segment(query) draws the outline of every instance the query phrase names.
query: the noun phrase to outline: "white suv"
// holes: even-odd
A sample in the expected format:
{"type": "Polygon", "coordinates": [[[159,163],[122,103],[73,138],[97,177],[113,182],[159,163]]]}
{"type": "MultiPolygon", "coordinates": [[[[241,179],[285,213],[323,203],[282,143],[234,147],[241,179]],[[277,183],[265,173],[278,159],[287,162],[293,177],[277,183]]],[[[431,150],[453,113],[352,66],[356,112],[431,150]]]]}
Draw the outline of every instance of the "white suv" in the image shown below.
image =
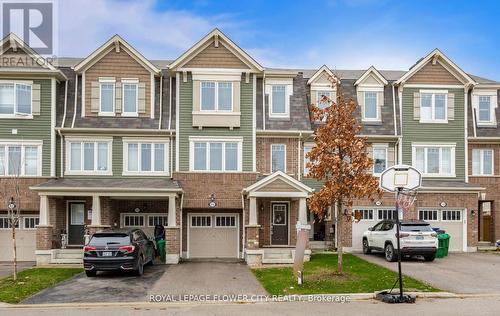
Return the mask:
{"type": "MultiPolygon", "coordinates": [[[[426,261],[434,261],[438,245],[437,235],[433,230],[429,223],[422,221],[401,221],[400,226],[400,244],[402,256],[414,256],[418,255],[423,256],[426,261]]],[[[363,235],[363,253],[369,254],[373,251],[383,251],[385,254],[386,261],[397,261],[397,245],[396,222],[393,220],[384,220],[369,228],[363,235]]]]}

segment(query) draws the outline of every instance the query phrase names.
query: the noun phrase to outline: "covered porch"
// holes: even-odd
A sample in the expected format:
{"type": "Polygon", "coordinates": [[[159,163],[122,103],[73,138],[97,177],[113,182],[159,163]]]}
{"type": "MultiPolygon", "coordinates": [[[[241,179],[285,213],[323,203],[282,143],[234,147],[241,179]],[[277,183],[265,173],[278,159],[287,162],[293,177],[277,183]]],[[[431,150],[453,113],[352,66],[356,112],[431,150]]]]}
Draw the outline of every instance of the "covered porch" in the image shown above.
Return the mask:
{"type": "MultiPolygon", "coordinates": [[[[313,190],[306,185],[282,172],[278,171],[260,180],[243,190],[243,196],[245,200],[245,260],[250,265],[256,265],[272,263],[293,263],[297,236],[297,225],[308,226],[307,205],[307,199],[313,190]]],[[[309,260],[310,250],[306,249],[306,260],[309,260]]]]}
{"type": "Polygon", "coordinates": [[[159,224],[165,227],[167,263],[178,263],[180,255],[180,198],[182,190],[176,181],[161,179],[94,179],[90,180],[78,179],[57,179],[32,187],[40,195],[40,219],[39,224],[36,228],[36,259],[38,265],[57,263],[81,263],[82,254],[81,249],[87,240],[97,231],[117,229],[138,228],[142,229],[148,237],[154,237],[154,226],[159,224]]]}

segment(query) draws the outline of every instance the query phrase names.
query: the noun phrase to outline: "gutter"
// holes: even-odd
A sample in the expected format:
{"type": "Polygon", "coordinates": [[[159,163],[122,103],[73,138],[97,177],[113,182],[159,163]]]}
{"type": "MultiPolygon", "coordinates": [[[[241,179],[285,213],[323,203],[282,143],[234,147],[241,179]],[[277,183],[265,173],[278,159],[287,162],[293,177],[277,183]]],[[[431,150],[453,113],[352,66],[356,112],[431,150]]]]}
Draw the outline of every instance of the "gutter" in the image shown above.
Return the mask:
{"type": "Polygon", "coordinates": [[[105,133],[103,134],[110,133],[125,133],[136,134],[147,133],[164,134],[171,133],[174,131],[165,129],[160,130],[156,129],[137,129],[115,128],[75,128],[56,128],[56,130],[60,130],[62,132],[74,132],[72,133],[81,132],[90,132],[105,133]]]}
{"type": "Polygon", "coordinates": [[[32,186],[28,189],[35,191],[51,192],[55,191],[56,192],[60,191],[69,192],[96,192],[96,191],[104,193],[123,192],[132,192],[130,193],[139,192],[156,192],[163,193],[183,192],[182,188],[163,189],[163,188],[159,189],[153,188],[122,188],[100,187],[66,187],[44,187],[32,186]]]}

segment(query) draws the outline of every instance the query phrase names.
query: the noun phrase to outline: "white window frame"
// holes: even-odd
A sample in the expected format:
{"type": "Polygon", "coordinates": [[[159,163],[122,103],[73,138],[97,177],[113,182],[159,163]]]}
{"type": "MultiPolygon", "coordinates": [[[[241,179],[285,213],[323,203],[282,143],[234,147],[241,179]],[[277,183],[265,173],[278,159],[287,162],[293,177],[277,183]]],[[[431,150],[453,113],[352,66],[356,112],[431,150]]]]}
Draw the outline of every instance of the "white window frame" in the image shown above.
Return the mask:
{"type": "Polygon", "coordinates": [[[271,152],[270,159],[270,172],[273,173],[276,171],[273,171],[273,146],[283,146],[284,148],[284,169],[282,172],[286,173],[287,171],[287,148],[286,144],[281,143],[277,143],[275,144],[271,144],[270,147],[270,154],[271,152]]]}
{"type": "Polygon", "coordinates": [[[35,215],[28,215],[26,216],[22,216],[20,220],[22,223],[22,229],[27,230],[35,230],[37,226],[39,225],[39,216],[35,215]],[[35,226],[31,228],[30,227],[26,227],[26,222],[27,218],[29,220],[33,219],[35,222],[35,226]],[[38,224],[36,222],[38,219],[38,224]]]}
{"type": "MultiPolygon", "coordinates": [[[[1,215],[3,216],[0,216],[0,220],[5,223],[6,223],[7,227],[1,227],[0,226],[0,231],[5,230],[10,230],[11,228],[9,222],[9,217],[5,215],[1,215]]],[[[3,226],[3,224],[1,225],[3,226]]]]}
{"type": "Polygon", "coordinates": [[[116,110],[116,81],[115,79],[103,78],[99,78],[99,110],[98,115],[101,116],[115,116],[116,110]],[[108,85],[110,84],[114,85],[112,90],[113,94],[112,101],[112,111],[102,111],[102,85],[105,85],[104,84],[108,85]]]}
{"type": "Polygon", "coordinates": [[[472,150],[472,167],[471,165],[472,176],[494,176],[495,172],[495,166],[494,161],[495,163],[494,154],[494,149],[492,148],[475,148],[473,149],[472,150]],[[490,174],[485,174],[484,171],[484,152],[486,151],[491,151],[491,159],[492,173],[490,174]],[[475,173],[473,168],[474,164],[474,152],[476,152],[479,151],[479,160],[480,158],[479,165],[480,171],[479,173],[475,173]]]}
{"type": "Polygon", "coordinates": [[[199,108],[201,113],[215,113],[219,112],[224,113],[230,113],[234,111],[234,82],[230,81],[226,81],[220,80],[221,81],[209,80],[204,80],[200,81],[200,89],[199,94],[200,106],[199,108]],[[215,109],[213,110],[204,110],[202,106],[203,97],[202,96],[202,92],[203,90],[202,85],[204,82],[207,83],[213,83],[215,84],[214,103],[215,109]],[[221,83],[227,83],[231,84],[231,109],[229,110],[223,110],[219,109],[219,84],[221,83]]]}
{"type": "Polygon", "coordinates": [[[314,144],[312,143],[305,143],[303,146],[303,173],[304,177],[307,177],[309,172],[309,169],[307,168],[307,164],[309,161],[308,157],[307,159],[306,156],[307,152],[310,152],[314,146],[314,144]],[[309,151],[306,151],[306,148],[310,148],[309,151]]]}
{"type": "Polygon", "coordinates": [[[367,122],[377,122],[381,121],[380,107],[378,97],[378,93],[383,92],[383,88],[370,88],[372,89],[367,88],[363,88],[361,91],[363,96],[363,105],[364,103],[362,114],[362,121],[367,122]],[[376,117],[374,118],[367,118],[366,115],[366,95],[367,91],[369,93],[374,93],[375,95],[376,113],[376,117]]]}
{"type": "MultiPolygon", "coordinates": [[[[206,215],[198,214],[194,215],[194,214],[189,216],[189,226],[190,228],[199,229],[210,228],[214,227],[214,225],[212,215],[206,215]],[[198,217],[210,218],[210,225],[202,225],[198,226],[198,225],[193,226],[192,224],[193,218],[197,218],[198,217]]],[[[206,223],[206,220],[205,221],[206,223]]]]}
{"type": "Polygon", "coordinates": [[[138,213],[121,213],[120,216],[121,225],[119,225],[123,228],[138,227],[147,227],[146,216],[146,214],[138,213]],[[125,225],[125,219],[127,216],[141,218],[142,216],[143,221],[143,225],[141,226],[129,225],[125,225]]]}
{"type": "Polygon", "coordinates": [[[122,100],[121,98],[122,105],[122,109],[121,116],[132,117],[137,117],[139,116],[138,112],[139,98],[139,80],[137,79],[123,79],[121,80],[122,86],[122,100]],[[136,89],[136,108],[135,112],[129,112],[125,111],[125,85],[135,85],[136,89]]]}
{"type": "Polygon", "coordinates": [[[293,78],[289,78],[285,79],[266,79],[265,88],[265,93],[268,97],[269,118],[290,118],[290,98],[293,94],[293,78]],[[272,88],[273,86],[285,86],[285,113],[273,113],[272,88]]]}
{"type": "Polygon", "coordinates": [[[0,140],[0,147],[4,147],[4,173],[0,175],[0,177],[15,177],[17,176],[25,178],[39,177],[42,176],[42,157],[43,141],[36,141],[4,140],[0,140]],[[8,172],[9,168],[8,147],[21,147],[21,171],[20,175],[9,175],[8,172]],[[26,165],[25,156],[25,147],[37,147],[37,175],[26,175],[25,172],[25,163],[26,165]]]}
{"type": "Polygon", "coordinates": [[[214,219],[213,227],[218,228],[226,229],[231,228],[233,229],[238,227],[238,223],[237,221],[238,217],[236,215],[232,214],[225,215],[223,214],[218,214],[214,215],[214,219]],[[229,218],[234,218],[234,225],[218,225],[217,222],[217,218],[220,218],[218,217],[229,218]]]}
{"type": "MultiPolygon", "coordinates": [[[[437,209],[418,209],[418,219],[422,221],[431,222],[438,222],[440,219],[440,211],[437,209]],[[422,218],[421,214],[429,214],[427,213],[431,213],[435,214],[435,219],[426,219],[422,218]]],[[[424,215],[423,217],[425,217],[424,215]]]]}
{"type": "Polygon", "coordinates": [[[146,219],[147,221],[145,224],[146,227],[155,227],[155,225],[150,225],[150,218],[158,217],[162,217],[164,219],[162,220],[165,224],[164,227],[168,226],[168,213],[148,213],[144,215],[146,215],[146,219]]]}
{"type": "Polygon", "coordinates": [[[65,171],[65,175],[112,175],[112,155],[113,139],[109,137],[93,137],[81,138],[66,137],[65,151],[66,153],[65,162],[66,166],[65,171]],[[94,170],[84,170],[84,150],[83,143],[94,143],[94,170]],[[80,170],[71,170],[71,143],[80,143],[81,145],[80,153],[81,157],[81,166],[80,170]],[[108,170],[105,171],[97,170],[98,164],[98,143],[107,143],[107,152],[108,150],[107,158],[108,170]]]}
{"type": "Polygon", "coordinates": [[[212,137],[189,137],[190,146],[189,161],[189,168],[190,172],[207,173],[234,173],[242,171],[242,163],[243,137],[226,137],[222,138],[212,137]],[[222,170],[210,170],[210,147],[209,143],[223,143],[222,152],[222,170]],[[194,157],[195,151],[194,144],[197,143],[207,143],[206,150],[206,170],[195,170],[194,165],[194,157]],[[226,160],[226,143],[237,143],[237,154],[238,158],[237,165],[237,170],[226,170],[226,160]]]}
{"type": "Polygon", "coordinates": [[[498,101],[497,90],[474,90],[472,96],[473,108],[476,112],[475,114],[477,126],[496,126],[497,122],[496,121],[496,110],[498,101]],[[480,97],[483,97],[487,95],[490,99],[490,119],[486,121],[484,120],[480,120],[479,105],[480,97]]]}
{"type": "Polygon", "coordinates": [[[419,91],[420,95],[420,123],[448,123],[448,90],[421,90],[419,91]],[[443,119],[436,119],[435,117],[436,113],[435,109],[435,100],[436,94],[444,94],[445,96],[445,103],[444,107],[445,111],[445,118],[443,119]],[[431,94],[432,96],[431,107],[431,119],[422,119],[422,103],[423,99],[422,95],[425,94],[431,94]]]}
{"type": "Polygon", "coordinates": [[[169,156],[170,150],[170,142],[168,139],[142,138],[122,138],[123,161],[122,175],[127,176],[169,176],[170,174],[169,156]],[[151,144],[151,171],[141,171],[141,144],[151,144]],[[138,171],[132,171],[128,170],[128,144],[138,144],[138,171]],[[164,144],[164,171],[155,171],[155,144],[164,144]]]}
{"type": "Polygon", "coordinates": [[[422,176],[427,177],[437,177],[435,178],[444,177],[456,177],[455,163],[456,155],[456,143],[413,143],[412,146],[412,166],[416,167],[417,164],[416,151],[417,148],[424,148],[424,168],[427,169],[427,149],[430,147],[436,147],[440,149],[439,154],[440,158],[439,165],[440,173],[428,173],[424,170],[421,170],[422,176]],[[450,148],[450,160],[451,158],[450,165],[451,172],[447,174],[445,173],[441,173],[442,167],[442,148],[450,148]]]}
{"type": "Polygon", "coordinates": [[[385,160],[386,170],[388,167],[388,144],[373,144],[372,147],[372,158],[374,162],[374,164],[372,168],[372,172],[374,176],[380,176],[381,172],[380,173],[376,173],[375,170],[375,153],[374,155],[375,150],[384,150],[385,152],[385,160]]]}
{"type": "Polygon", "coordinates": [[[461,222],[463,219],[463,213],[461,209],[441,209],[441,214],[440,221],[443,222],[461,222]],[[452,220],[454,219],[444,219],[444,213],[448,213],[446,212],[458,212],[459,216],[460,214],[460,219],[456,220],[458,219],[452,220]]]}
{"type": "Polygon", "coordinates": [[[357,208],[353,209],[353,216],[355,217],[356,212],[361,212],[362,215],[360,221],[376,221],[376,217],[378,213],[378,211],[377,209],[369,208],[357,208]],[[371,214],[371,218],[368,217],[370,217],[369,215],[371,214]]]}
{"type": "MultiPolygon", "coordinates": [[[[379,212],[381,212],[387,214],[398,212],[399,217],[401,219],[403,219],[403,212],[399,212],[396,209],[392,208],[375,208],[376,215],[377,221],[387,220],[396,219],[394,218],[383,218],[383,216],[378,216],[380,215],[379,212]]],[[[375,219],[375,216],[374,217],[375,219]]]]}
{"type": "Polygon", "coordinates": [[[12,114],[0,114],[0,118],[5,118],[28,119],[33,119],[33,81],[17,80],[0,80],[0,84],[12,84],[14,87],[14,113],[12,114]],[[17,97],[16,88],[17,85],[26,85],[31,87],[31,106],[30,108],[31,110],[29,114],[21,113],[19,113],[17,109],[18,109],[17,97]]]}

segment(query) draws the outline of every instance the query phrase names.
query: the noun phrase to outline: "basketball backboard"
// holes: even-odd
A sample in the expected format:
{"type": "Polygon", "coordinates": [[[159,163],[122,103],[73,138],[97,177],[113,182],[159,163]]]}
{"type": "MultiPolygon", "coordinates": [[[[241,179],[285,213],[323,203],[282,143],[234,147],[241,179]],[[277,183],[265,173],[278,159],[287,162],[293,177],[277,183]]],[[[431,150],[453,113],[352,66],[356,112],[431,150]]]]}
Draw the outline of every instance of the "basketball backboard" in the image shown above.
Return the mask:
{"type": "Polygon", "coordinates": [[[380,176],[380,187],[386,191],[395,192],[397,188],[401,188],[407,190],[413,190],[418,189],[421,185],[422,177],[420,172],[415,168],[411,166],[405,165],[397,165],[390,167],[383,171],[380,176]]]}

